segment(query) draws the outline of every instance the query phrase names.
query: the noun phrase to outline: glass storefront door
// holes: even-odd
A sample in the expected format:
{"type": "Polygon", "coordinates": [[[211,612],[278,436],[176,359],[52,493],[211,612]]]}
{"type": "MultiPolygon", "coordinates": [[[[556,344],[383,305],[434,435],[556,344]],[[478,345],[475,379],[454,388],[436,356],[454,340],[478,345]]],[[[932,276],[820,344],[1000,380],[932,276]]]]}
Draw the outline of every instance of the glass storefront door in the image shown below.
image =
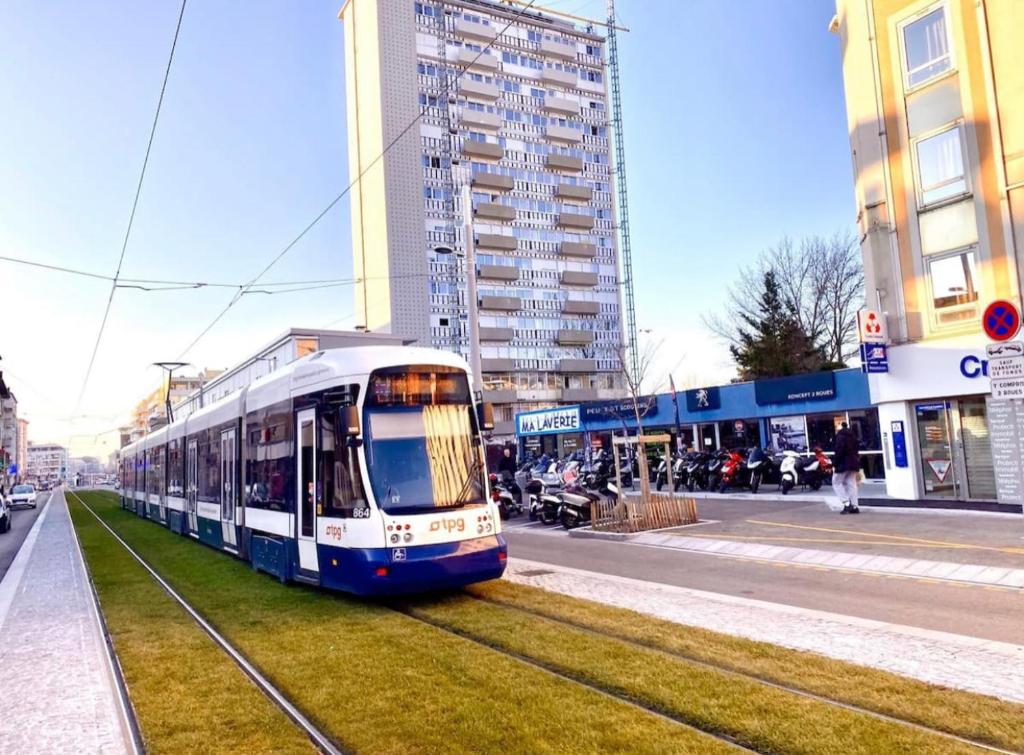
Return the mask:
{"type": "Polygon", "coordinates": [[[921,404],[915,406],[925,496],[930,497],[981,500],[995,500],[997,495],[985,400],[983,396],[921,404]]]}
{"type": "Polygon", "coordinates": [[[715,423],[706,423],[698,426],[698,432],[699,450],[709,452],[717,451],[719,447],[715,423]]]}
{"type": "Polygon", "coordinates": [[[950,406],[948,402],[927,403],[915,406],[917,426],[921,455],[922,478],[924,482],[924,492],[926,496],[955,498],[957,494],[956,476],[953,463],[952,428],[950,416],[950,406]]]}

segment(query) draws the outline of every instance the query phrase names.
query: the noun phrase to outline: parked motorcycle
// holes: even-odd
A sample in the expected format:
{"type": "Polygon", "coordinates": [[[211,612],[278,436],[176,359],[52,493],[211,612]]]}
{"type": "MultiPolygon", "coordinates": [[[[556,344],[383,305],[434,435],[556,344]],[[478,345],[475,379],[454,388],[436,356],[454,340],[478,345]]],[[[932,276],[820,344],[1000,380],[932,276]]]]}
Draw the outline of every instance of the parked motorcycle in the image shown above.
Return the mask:
{"type": "Polygon", "coordinates": [[[749,482],[749,471],[744,454],[739,449],[734,449],[725,452],[720,469],[719,478],[718,493],[725,493],[729,487],[737,488],[746,487],[749,482]]]}
{"type": "Polygon", "coordinates": [[[696,452],[688,462],[686,466],[686,487],[689,492],[693,492],[698,489],[704,490],[708,489],[708,463],[712,460],[712,456],[705,452],[696,452]]]}
{"type": "Polygon", "coordinates": [[[794,451],[784,451],[780,465],[780,489],[783,494],[787,493],[799,484],[816,492],[831,477],[832,471],[831,461],[819,448],[815,448],[812,456],[804,456],[794,451]]]}
{"type": "Polygon", "coordinates": [[[765,453],[763,449],[758,446],[751,449],[750,453],[747,459],[747,467],[749,471],[749,486],[752,493],[757,493],[762,482],[771,477],[775,470],[772,458],[765,453]]]}
{"type": "Polygon", "coordinates": [[[500,478],[495,474],[489,475],[492,499],[498,506],[500,518],[505,520],[523,513],[524,509],[518,487],[510,473],[504,472],[500,478]]]}

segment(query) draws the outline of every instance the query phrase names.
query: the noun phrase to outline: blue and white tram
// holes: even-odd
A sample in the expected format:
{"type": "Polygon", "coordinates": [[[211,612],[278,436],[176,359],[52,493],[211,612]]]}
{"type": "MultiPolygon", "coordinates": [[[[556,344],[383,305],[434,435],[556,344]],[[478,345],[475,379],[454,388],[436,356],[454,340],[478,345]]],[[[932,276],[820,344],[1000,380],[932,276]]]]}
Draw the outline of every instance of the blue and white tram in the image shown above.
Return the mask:
{"type": "Polygon", "coordinates": [[[488,495],[481,432],[490,429],[489,408],[473,402],[465,361],[450,353],[415,347],[368,346],[317,352],[297,361],[122,449],[121,505],[180,533],[249,561],[256,568],[278,577],[361,594],[401,593],[456,586],[500,577],[506,565],[507,549],[497,508],[488,495]]]}

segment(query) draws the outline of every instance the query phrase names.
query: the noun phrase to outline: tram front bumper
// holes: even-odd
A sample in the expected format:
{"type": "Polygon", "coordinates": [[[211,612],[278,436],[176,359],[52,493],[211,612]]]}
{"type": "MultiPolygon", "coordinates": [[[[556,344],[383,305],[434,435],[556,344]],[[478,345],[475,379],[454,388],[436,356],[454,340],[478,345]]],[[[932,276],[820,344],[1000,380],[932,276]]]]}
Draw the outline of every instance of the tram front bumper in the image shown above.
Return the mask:
{"type": "Polygon", "coordinates": [[[321,584],[325,587],[367,595],[411,593],[457,587],[501,577],[506,567],[507,543],[502,534],[468,540],[432,545],[362,549],[349,549],[320,545],[319,550],[321,584]]]}

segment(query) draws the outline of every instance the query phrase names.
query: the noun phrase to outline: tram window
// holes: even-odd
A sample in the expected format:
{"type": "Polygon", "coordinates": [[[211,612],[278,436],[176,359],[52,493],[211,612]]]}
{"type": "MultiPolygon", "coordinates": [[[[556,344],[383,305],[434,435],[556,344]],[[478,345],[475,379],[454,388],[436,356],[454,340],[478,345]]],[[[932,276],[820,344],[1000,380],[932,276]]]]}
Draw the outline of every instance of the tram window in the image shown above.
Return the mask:
{"type": "Polygon", "coordinates": [[[357,447],[342,442],[340,449],[336,441],[338,435],[337,431],[338,413],[325,413],[321,418],[321,455],[320,478],[324,493],[324,515],[351,518],[357,516],[354,511],[364,512],[367,508],[358,461],[357,447]]]}
{"type": "Polygon", "coordinates": [[[290,402],[286,401],[248,414],[246,420],[246,480],[245,503],[247,507],[289,512],[295,486],[293,454],[293,421],[290,402]]]}
{"type": "Polygon", "coordinates": [[[181,439],[174,439],[169,442],[167,446],[167,494],[171,496],[181,496],[183,493],[182,481],[183,473],[181,447],[181,439]]]}
{"type": "Polygon", "coordinates": [[[211,444],[211,432],[207,430],[198,432],[198,500],[220,504],[220,447],[219,434],[215,435],[211,444]]]}

